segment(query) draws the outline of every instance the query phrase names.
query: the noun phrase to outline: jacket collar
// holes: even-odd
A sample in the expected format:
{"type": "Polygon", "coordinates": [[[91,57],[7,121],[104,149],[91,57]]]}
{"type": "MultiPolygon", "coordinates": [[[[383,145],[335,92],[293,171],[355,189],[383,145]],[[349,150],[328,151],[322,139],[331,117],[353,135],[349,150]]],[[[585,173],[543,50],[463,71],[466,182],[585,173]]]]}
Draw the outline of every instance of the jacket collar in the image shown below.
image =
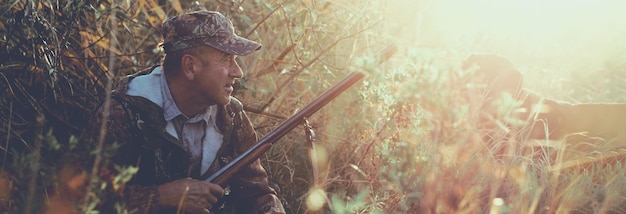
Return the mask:
{"type": "MultiPolygon", "coordinates": [[[[113,91],[113,95],[118,97],[135,108],[132,109],[135,114],[139,114],[144,122],[145,128],[148,128],[171,143],[177,145],[182,148],[182,143],[175,137],[167,131],[167,122],[164,117],[163,109],[153,101],[144,97],[128,95],[129,83],[134,79],[138,77],[146,77],[160,67],[156,66],[151,68],[125,77],[118,82],[118,87],[113,91]]],[[[217,157],[223,156],[224,148],[228,148],[232,142],[231,136],[235,125],[234,120],[236,116],[242,111],[243,107],[240,101],[232,97],[231,98],[231,102],[225,106],[218,105],[215,121],[218,128],[225,138],[221,148],[218,152],[217,157]]],[[[216,160],[213,165],[218,162],[216,160]]],[[[143,129],[144,127],[139,127],[143,129]]]]}

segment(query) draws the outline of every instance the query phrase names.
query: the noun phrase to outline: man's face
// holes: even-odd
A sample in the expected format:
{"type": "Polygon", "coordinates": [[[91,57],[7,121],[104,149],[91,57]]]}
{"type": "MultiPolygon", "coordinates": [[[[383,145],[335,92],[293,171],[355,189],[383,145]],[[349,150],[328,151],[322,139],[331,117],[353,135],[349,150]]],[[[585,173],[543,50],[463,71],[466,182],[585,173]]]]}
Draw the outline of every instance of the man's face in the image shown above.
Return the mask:
{"type": "Polygon", "coordinates": [[[194,80],[191,87],[193,88],[192,92],[197,99],[196,102],[201,105],[212,105],[216,104],[223,105],[230,103],[230,96],[233,92],[235,80],[243,76],[241,69],[235,60],[236,56],[208,47],[200,47],[200,50],[194,54],[193,66],[196,70],[194,80]]]}

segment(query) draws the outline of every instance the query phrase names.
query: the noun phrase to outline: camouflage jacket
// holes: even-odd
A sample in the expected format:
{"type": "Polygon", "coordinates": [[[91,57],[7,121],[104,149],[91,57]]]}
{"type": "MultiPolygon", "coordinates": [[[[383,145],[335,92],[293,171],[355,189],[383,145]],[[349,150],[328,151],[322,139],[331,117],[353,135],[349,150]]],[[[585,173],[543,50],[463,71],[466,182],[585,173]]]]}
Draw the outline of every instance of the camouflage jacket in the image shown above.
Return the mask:
{"type": "MultiPolygon", "coordinates": [[[[102,212],[108,213],[120,202],[130,211],[134,210],[140,213],[174,213],[176,210],[159,210],[157,206],[159,198],[157,186],[172,181],[182,178],[190,178],[203,180],[238,155],[254,144],[258,139],[252,125],[243,109],[241,102],[231,97],[230,104],[218,107],[217,119],[216,123],[224,137],[224,141],[216,156],[216,160],[205,175],[200,175],[199,170],[191,170],[190,157],[178,139],[166,132],[166,122],[161,108],[146,98],[126,95],[128,84],[134,77],[149,73],[151,69],[125,78],[120,81],[117,89],[113,92],[109,112],[104,152],[104,161],[99,174],[102,181],[107,183],[107,188],[103,193],[102,212]],[[135,166],[139,169],[130,180],[123,185],[116,184],[115,177],[122,173],[121,167],[135,166]]],[[[269,185],[266,171],[258,160],[242,171],[229,183],[229,194],[222,199],[220,210],[213,210],[217,213],[284,213],[284,209],[274,190],[269,185]]],[[[92,136],[91,142],[96,142],[102,118],[103,106],[97,110],[96,118],[90,121],[85,136],[92,136]]]]}

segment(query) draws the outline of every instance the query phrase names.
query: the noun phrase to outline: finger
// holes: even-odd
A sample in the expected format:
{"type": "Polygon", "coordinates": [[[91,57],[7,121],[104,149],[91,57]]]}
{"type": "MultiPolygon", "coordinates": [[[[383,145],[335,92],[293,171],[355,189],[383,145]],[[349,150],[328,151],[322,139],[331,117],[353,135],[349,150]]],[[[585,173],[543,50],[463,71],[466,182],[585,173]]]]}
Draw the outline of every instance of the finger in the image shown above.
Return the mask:
{"type": "Polygon", "coordinates": [[[198,208],[191,210],[193,209],[188,209],[183,211],[183,213],[187,213],[200,214],[210,214],[211,212],[210,213],[210,208],[206,208],[202,207],[203,208],[198,207],[198,208]]]}
{"type": "Polygon", "coordinates": [[[220,186],[216,184],[212,183],[209,183],[209,186],[211,194],[218,196],[222,196],[224,193],[224,189],[220,186]]]}
{"type": "Polygon", "coordinates": [[[210,206],[211,206],[217,203],[218,199],[216,195],[210,194],[205,198],[207,202],[210,206]]]}

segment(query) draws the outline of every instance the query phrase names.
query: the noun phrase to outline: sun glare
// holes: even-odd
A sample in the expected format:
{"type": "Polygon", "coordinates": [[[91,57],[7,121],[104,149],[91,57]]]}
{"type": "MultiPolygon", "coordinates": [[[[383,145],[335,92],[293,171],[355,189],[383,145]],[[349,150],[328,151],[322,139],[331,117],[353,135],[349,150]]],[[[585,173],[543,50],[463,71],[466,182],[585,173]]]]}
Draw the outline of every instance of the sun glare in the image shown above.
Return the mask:
{"type": "Polygon", "coordinates": [[[397,31],[394,35],[405,42],[407,47],[453,50],[460,52],[488,52],[504,55],[519,63],[544,62],[543,69],[554,69],[560,72],[578,70],[592,70],[606,62],[607,58],[614,58],[625,55],[626,43],[622,41],[626,36],[626,17],[622,14],[626,9],[626,1],[608,0],[458,0],[434,0],[416,1],[410,4],[402,0],[388,0],[387,17],[395,27],[390,29],[397,31]]]}

